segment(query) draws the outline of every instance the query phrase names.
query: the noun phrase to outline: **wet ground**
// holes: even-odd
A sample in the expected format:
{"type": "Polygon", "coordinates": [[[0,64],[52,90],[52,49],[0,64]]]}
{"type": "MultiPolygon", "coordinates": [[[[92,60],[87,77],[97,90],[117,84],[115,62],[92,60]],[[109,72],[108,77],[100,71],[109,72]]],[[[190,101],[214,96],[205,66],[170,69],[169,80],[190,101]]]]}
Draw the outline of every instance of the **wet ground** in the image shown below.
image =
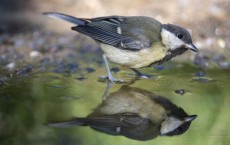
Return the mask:
{"type": "MultiPolygon", "coordinates": [[[[186,53],[195,57],[169,62],[163,65],[159,66],[141,69],[141,71],[154,76],[152,79],[141,79],[135,80],[134,73],[130,70],[115,64],[111,63],[111,70],[116,77],[121,78],[131,83],[124,84],[154,93],[154,94],[164,96],[177,105],[181,107],[189,114],[194,114],[198,115],[187,132],[181,136],[169,137],[157,137],[156,139],[145,142],[140,142],[121,136],[113,136],[97,132],[88,127],[78,127],[56,128],[45,125],[50,122],[70,120],[75,117],[85,117],[95,109],[102,101],[102,97],[108,84],[98,78],[107,74],[101,56],[102,53],[95,43],[84,37],[70,33],[61,34],[50,32],[36,32],[13,35],[6,34],[2,35],[1,59],[0,94],[0,120],[1,144],[7,145],[12,144],[22,145],[27,144],[35,145],[42,144],[70,144],[113,144],[113,142],[121,144],[171,144],[172,142],[176,144],[198,144],[202,143],[213,144],[228,144],[230,134],[228,125],[230,118],[228,114],[229,94],[229,87],[230,72],[228,58],[223,54],[206,51],[202,51],[197,54],[186,53]]],[[[118,90],[123,84],[114,84],[109,91],[109,94],[118,90]]]]}
{"type": "MultiPolygon", "coordinates": [[[[102,101],[102,97],[106,88],[107,83],[97,81],[99,75],[107,73],[103,67],[94,68],[95,71],[85,73],[81,79],[79,73],[66,74],[52,73],[31,72],[24,74],[15,75],[2,82],[0,90],[1,113],[0,120],[1,124],[0,128],[1,132],[1,144],[7,145],[12,144],[16,144],[20,145],[25,144],[35,145],[42,144],[63,144],[67,145],[80,144],[111,144],[115,142],[119,144],[180,144],[229,144],[230,129],[229,124],[230,118],[228,114],[229,94],[229,75],[230,71],[227,69],[211,69],[203,71],[194,66],[187,64],[176,64],[165,65],[162,69],[146,69],[144,72],[155,75],[156,79],[143,79],[132,81],[132,83],[127,85],[148,91],[158,95],[164,96],[177,105],[183,108],[189,115],[196,114],[198,116],[191,125],[188,131],[180,136],[170,137],[161,137],[145,142],[141,142],[133,140],[120,136],[113,136],[97,132],[88,127],[79,127],[79,126],[63,128],[56,128],[45,125],[50,122],[69,120],[75,117],[85,117],[95,109],[102,101]]],[[[132,71],[121,70],[115,76],[123,78],[130,81],[134,79],[132,71]]],[[[109,94],[118,90],[123,85],[119,84],[112,84],[109,94]]]]}

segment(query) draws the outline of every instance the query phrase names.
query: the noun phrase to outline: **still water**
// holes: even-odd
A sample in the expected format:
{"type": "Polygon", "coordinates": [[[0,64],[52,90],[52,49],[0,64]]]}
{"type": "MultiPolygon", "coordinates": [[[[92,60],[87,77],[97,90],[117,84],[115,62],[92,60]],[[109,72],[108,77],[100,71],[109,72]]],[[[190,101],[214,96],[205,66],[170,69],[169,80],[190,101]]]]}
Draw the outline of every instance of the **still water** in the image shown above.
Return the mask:
{"type": "MultiPolygon", "coordinates": [[[[106,73],[104,67],[98,68],[94,73],[86,74],[84,79],[78,79],[79,74],[66,75],[54,73],[38,73],[34,72],[24,76],[18,76],[8,82],[0,87],[0,145],[97,145],[130,144],[134,145],[139,144],[150,145],[170,145],[174,144],[179,145],[189,144],[230,145],[230,117],[229,113],[230,95],[230,70],[220,69],[215,69],[201,70],[206,73],[202,77],[194,75],[200,71],[197,67],[184,64],[175,64],[162,70],[151,69],[151,68],[141,70],[144,72],[155,76],[151,79],[134,79],[132,72],[128,70],[123,70],[114,75],[131,83],[121,84],[112,84],[110,90],[109,88],[106,100],[113,94],[119,92],[120,89],[126,87],[136,90],[145,97],[147,94],[164,97],[172,103],[182,108],[189,115],[197,115],[197,117],[191,124],[187,131],[180,135],[168,137],[156,135],[147,141],[140,141],[137,139],[126,136],[113,136],[111,132],[103,133],[91,128],[87,126],[72,126],[59,128],[48,125],[51,122],[57,122],[69,120],[75,118],[84,118],[102,106],[106,106],[106,101],[102,98],[107,87],[107,83],[98,81],[98,76],[106,73]]],[[[146,108],[150,108],[147,102],[138,105],[146,108]]],[[[125,96],[130,98],[131,92],[125,96]]],[[[124,89],[122,93],[126,93],[124,89]]],[[[152,112],[156,111],[152,108],[152,112]]]]}

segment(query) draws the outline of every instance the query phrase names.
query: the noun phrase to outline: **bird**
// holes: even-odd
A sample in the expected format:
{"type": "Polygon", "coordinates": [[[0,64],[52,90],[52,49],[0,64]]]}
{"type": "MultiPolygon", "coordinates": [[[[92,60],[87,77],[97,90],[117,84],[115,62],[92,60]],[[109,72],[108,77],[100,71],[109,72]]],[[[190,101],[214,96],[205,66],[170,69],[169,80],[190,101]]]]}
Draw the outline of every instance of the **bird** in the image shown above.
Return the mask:
{"type": "Polygon", "coordinates": [[[126,86],[122,86],[121,88],[114,92],[108,95],[106,99],[94,109],[94,111],[85,117],[77,117],[66,121],[52,122],[46,124],[51,127],[58,127],[83,126],[88,126],[97,131],[107,134],[117,136],[124,136],[128,138],[136,140],[145,141],[153,139],[159,136],[171,136],[178,135],[182,134],[188,130],[192,121],[198,116],[196,115],[188,115],[184,110],[173,103],[165,97],[157,95],[144,89],[134,87],[126,86]]]}
{"type": "Polygon", "coordinates": [[[129,68],[133,70],[138,76],[145,76],[136,69],[140,68],[147,67],[155,65],[159,65],[169,60],[174,57],[183,53],[188,50],[193,50],[191,51],[197,52],[198,50],[193,43],[189,31],[185,29],[180,26],[172,24],[163,24],[157,20],[153,18],[145,16],[108,16],[92,18],[78,18],[68,15],[60,13],[52,12],[45,12],[43,14],[53,18],[61,19],[74,24],[74,25],[71,29],[87,36],[95,40],[100,46],[103,52],[102,56],[107,70],[107,74],[109,81],[114,82],[123,82],[123,80],[114,78],[111,73],[108,62],[108,59],[113,62],[129,68]]]}

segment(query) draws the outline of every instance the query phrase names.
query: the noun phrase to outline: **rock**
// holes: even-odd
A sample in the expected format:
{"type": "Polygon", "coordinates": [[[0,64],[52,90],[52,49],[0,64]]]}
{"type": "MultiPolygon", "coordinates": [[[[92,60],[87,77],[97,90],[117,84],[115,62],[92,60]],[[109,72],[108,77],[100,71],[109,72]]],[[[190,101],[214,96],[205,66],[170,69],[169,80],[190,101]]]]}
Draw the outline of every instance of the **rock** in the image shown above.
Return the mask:
{"type": "Polygon", "coordinates": [[[197,53],[195,56],[194,60],[194,64],[197,65],[198,65],[203,68],[207,68],[209,65],[209,57],[204,55],[200,53],[197,53]]]}
{"type": "Polygon", "coordinates": [[[202,71],[198,71],[200,72],[196,72],[195,75],[197,77],[205,77],[206,75],[206,73],[202,71]]]}
{"type": "Polygon", "coordinates": [[[15,62],[12,62],[8,64],[7,63],[6,68],[9,72],[10,71],[14,70],[16,65],[15,62]]]}
{"type": "Polygon", "coordinates": [[[163,65],[158,65],[154,67],[156,70],[164,70],[165,68],[165,66],[163,65]]]}
{"type": "Polygon", "coordinates": [[[30,52],[30,56],[33,60],[34,59],[41,57],[43,55],[38,51],[35,50],[30,52]]]}
{"type": "Polygon", "coordinates": [[[78,77],[76,79],[80,81],[86,80],[87,78],[83,76],[78,77]]]}
{"type": "Polygon", "coordinates": [[[112,67],[114,68],[109,69],[116,74],[116,73],[120,71],[121,70],[117,67],[112,67]]]}
{"type": "Polygon", "coordinates": [[[216,54],[218,55],[214,55],[212,58],[213,61],[217,62],[224,61],[225,60],[225,56],[222,54],[216,54]]]}
{"type": "Polygon", "coordinates": [[[87,67],[86,70],[88,73],[91,73],[95,71],[95,69],[91,67],[87,67]]]}
{"type": "Polygon", "coordinates": [[[226,68],[224,69],[230,68],[230,62],[222,61],[218,63],[221,68],[226,68]]]}
{"type": "Polygon", "coordinates": [[[182,95],[183,95],[187,92],[183,89],[177,89],[179,90],[175,90],[175,93],[182,95]]]}
{"type": "Polygon", "coordinates": [[[30,73],[32,70],[32,66],[31,65],[27,65],[19,69],[17,69],[15,73],[18,75],[24,75],[30,73]]]}

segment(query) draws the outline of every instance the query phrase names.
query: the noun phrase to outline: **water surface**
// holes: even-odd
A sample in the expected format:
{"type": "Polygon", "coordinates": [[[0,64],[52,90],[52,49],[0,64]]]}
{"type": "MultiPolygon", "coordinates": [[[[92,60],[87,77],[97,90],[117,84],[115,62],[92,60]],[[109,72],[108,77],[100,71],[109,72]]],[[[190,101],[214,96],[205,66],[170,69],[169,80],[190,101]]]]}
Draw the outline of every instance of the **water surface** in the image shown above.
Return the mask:
{"type": "MultiPolygon", "coordinates": [[[[145,142],[133,140],[122,136],[112,136],[95,131],[88,127],[77,127],[58,128],[50,127],[44,124],[54,121],[68,120],[74,117],[85,117],[94,110],[102,101],[102,97],[108,83],[98,81],[98,77],[106,73],[103,67],[97,68],[94,72],[84,75],[84,79],[79,79],[79,74],[66,75],[54,73],[39,73],[33,72],[26,75],[16,76],[0,87],[0,139],[1,145],[41,145],[39,144],[48,145],[54,144],[57,145],[71,145],[82,144],[89,145],[136,144],[160,144],[167,145],[175,144],[179,145],[190,144],[204,144],[227,145],[230,141],[230,125],[229,106],[230,70],[226,69],[215,69],[199,70],[197,67],[185,64],[175,64],[167,66],[162,70],[148,68],[141,71],[154,75],[156,79],[139,79],[129,85],[135,87],[149,91],[155,94],[163,96],[171,100],[172,102],[181,107],[189,114],[197,114],[198,116],[191,125],[187,132],[179,136],[167,137],[159,137],[145,142]],[[195,76],[198,71],[206,72],[203,77],[195,76]]],[[[130,81],[134,78],[132,71],[123,69],[114,76],[130,81]]],[[[116,92],[123,84],[113,84],[108,93],[116,92]]]]}

